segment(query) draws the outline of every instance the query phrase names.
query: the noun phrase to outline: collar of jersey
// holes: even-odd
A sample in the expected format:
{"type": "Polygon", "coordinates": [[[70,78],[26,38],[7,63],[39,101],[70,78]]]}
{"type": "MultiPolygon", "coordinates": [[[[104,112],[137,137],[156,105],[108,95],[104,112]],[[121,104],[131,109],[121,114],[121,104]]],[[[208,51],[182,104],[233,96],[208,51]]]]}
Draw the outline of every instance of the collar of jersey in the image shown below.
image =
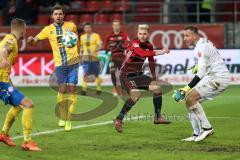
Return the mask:
{"type": "Polygon", "coordinates": [[[62,23],[58,25],[59,24],[53,23],[54,26],[62,26],[64,24],[64,20],[62,23]]]}
{"type": "Polygon", "coordinates": [[[196,46],[203,42],[204,39],[202,38],[200,38],[197,43],[196,46]]]}

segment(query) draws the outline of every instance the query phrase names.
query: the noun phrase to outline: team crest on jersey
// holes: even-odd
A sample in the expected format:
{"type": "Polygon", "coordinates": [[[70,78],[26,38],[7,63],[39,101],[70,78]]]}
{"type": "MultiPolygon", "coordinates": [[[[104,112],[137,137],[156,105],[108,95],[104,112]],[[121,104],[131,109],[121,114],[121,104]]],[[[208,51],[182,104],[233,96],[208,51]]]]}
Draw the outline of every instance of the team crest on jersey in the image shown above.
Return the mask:
{"type": "Polygon", "coordinates": [[[201,52],[199,50],[198,55],[198,57],[201,57],[201,52]]]}
{"type": "Polygon", "coordinates": [[[120,36],[118,36],[118,40],[122,40],[122,37],[120,36]]]}
{"type": "Polygon", "coordinates": [[[54,34],[54,32],[52,31],[50,31],[50,34],[54,34]]]}
{"type": "Polygon", "coordinates": [[[139,48],[139,44],[137,43],[133,43],[133,47],[137,48],[138,46],[139,48]]]}
{"type": "Polygon", "coordinates": [[[14,88],[12,87],[8,87],[8,91],[10,92],[13,92],[14,90],[14,88]]]}

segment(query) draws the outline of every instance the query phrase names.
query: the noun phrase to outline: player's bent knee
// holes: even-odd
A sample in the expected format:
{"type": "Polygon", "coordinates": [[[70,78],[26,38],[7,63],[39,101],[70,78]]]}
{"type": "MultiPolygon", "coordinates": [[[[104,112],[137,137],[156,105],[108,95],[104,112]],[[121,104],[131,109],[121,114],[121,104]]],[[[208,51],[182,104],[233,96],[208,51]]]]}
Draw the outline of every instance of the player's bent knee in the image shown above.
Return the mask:
{"type": "Polygon", "coordinates": [[[76,85],[72,84],[68,86],[68,88],[69,92],[75,94],[77,89],[76,85]]]}
{"type": "Polygon", "coordinates": [[[24,108],[33,108],[34,106],[34,104],[32,100],[27,97],[26,97],[22,100],[21,104],[23,107],[24,108]]]}
{"type": "Polygon", "coordinates": [[[161,91],[161,87],[159,83],[156,81],[152,81],[149,86],[149,90],[155,93],[156,94],[163,92],[161,91]]]}
{"type": "Polygon", "coordinates": [[[64,84],[60,84],[58,90],[60,93],[65,94],[67,93],[67,86],[64,84]]]}
{"type": "Polygon", "coordinates": [[[161,87],[157,85],[153,84],[155,85],[149,85],[149,90],[154,92],[155,93],[160,93],[161,91],[161,87]]]}
{"type": "Polygon", "coordinates": [[[140,99],[141,95],[139,91],[137,90],[131,90],[130,92],[130,96],[133,101],[136,102],[140,99]]]}
{"type": "Polygon", "coordinates": [[[191,103],[194,102],[194,97],[190,95],[186,97],[186,101],[187,103],[191,103]]]}
{"type": "Polygon", "coordinates": [[[198,101],[195,96],[191,95],[190,95],[186,97],[186,103],[188,108],[190,108],[195,104],[198,102],[198,101]]]}

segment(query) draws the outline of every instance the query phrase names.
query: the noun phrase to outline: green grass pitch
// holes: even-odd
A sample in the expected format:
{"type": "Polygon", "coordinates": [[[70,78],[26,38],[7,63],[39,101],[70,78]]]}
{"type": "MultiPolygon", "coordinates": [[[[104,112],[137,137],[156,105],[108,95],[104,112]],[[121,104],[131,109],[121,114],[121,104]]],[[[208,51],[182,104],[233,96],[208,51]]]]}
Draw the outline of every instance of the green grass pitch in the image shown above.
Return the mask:
{"type": "MultiPolygon", "coordinates": [[[[171,93],[163,96],[163,113],[174,122],[169,125],[154,125],[150,118],[133,120],[126,121],[124,125],[124,133],[120,134],[116,132],[112,123],[104,125],[87,127],[74,129],[70,132],[61,131],[35,136],[33,138],[43,150],[42,152],[28,152],[22,151],[20,147],[23,138],[15,139],[17,147],[13,148],[9,148],[0,142],[0,160],[94,160],[240,160],[240,96],[239,94],[240,86],[230,86],[224,93],[217,97],[212,101],[208,101],[203,103],[206,113],[215,130],[215,134],[204,141],[200,143],[192,143],[180,142],[180,139],[184,138],[190,135],[192,131],[189,121],[186,118],[186,110],[183,103],[175,103],[171,97],[171,93]]],[[[49,88],[19,88],[24,93],[35,101],[35,109],[33,119],[33,133],[60,129],[57,126],[58,119],[55,114],[56,96],[56,92],[49,88]]],[[[152,98],[143,98],[137,104],[129,113],[133,117],[137,115],[150,115],[153,111],[152,98]]],[[[98,99],[79,96],[75,112],[78,113],[89,111],[97,107],[102,101],[98,99]]],[[[118,105],[114,110],[100,117],[87,121],[79,121],[73,122],[73,126],[110,121],[116,116],[122,106],[123,101],[119,100],[118,105]]],[[[11,135],[15,137],[22,134],[21,123],[21,116],[19,115],[11,131],[11,135]]],[[[0,103],[0,127],[2,126],[6,112],[10,108],[0,103]]],[[[110,91],[110,86],[103,89],[110,91]]],[[[111,99],[111,95],[107,98],[111,99]]]]}

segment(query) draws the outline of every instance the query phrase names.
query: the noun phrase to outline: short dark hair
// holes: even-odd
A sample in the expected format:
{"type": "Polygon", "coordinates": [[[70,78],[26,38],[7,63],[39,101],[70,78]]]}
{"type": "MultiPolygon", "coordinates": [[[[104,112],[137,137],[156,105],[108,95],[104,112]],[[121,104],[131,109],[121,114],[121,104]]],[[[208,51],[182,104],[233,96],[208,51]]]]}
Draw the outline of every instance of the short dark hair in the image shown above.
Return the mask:
{"type": "Polygon", "coordinates": [[[85,24],[84,22],[83,29],[85,26],[89,26],[92,27],[92,24],[90,22],[86,22],[85,24]]]}
{"type": "Polygon", "coordinates": [[[51,13],[52,15],[54,11],[57,10],[62,10],[63,12],[63,14],[65,14],[65,10],[63,6],[58,4],[57,4],[53,6],[51,10],[51,13]]]}
{"type": "Polygon", "coordinates": [[[187,26],[183,29],[185,30],[189,30],[196,34],[198,34],[198,28],[195,26],[189,25],[191,26],[187,26]]]}
{"type": "Polygon", "coordinates": [[[11,23],[11,29],[14,30],[19,29],[17,28],[22,27],[26,25],[26,24],[25,20],[18,18],[16,18],[12,20],[11,23]]]}

